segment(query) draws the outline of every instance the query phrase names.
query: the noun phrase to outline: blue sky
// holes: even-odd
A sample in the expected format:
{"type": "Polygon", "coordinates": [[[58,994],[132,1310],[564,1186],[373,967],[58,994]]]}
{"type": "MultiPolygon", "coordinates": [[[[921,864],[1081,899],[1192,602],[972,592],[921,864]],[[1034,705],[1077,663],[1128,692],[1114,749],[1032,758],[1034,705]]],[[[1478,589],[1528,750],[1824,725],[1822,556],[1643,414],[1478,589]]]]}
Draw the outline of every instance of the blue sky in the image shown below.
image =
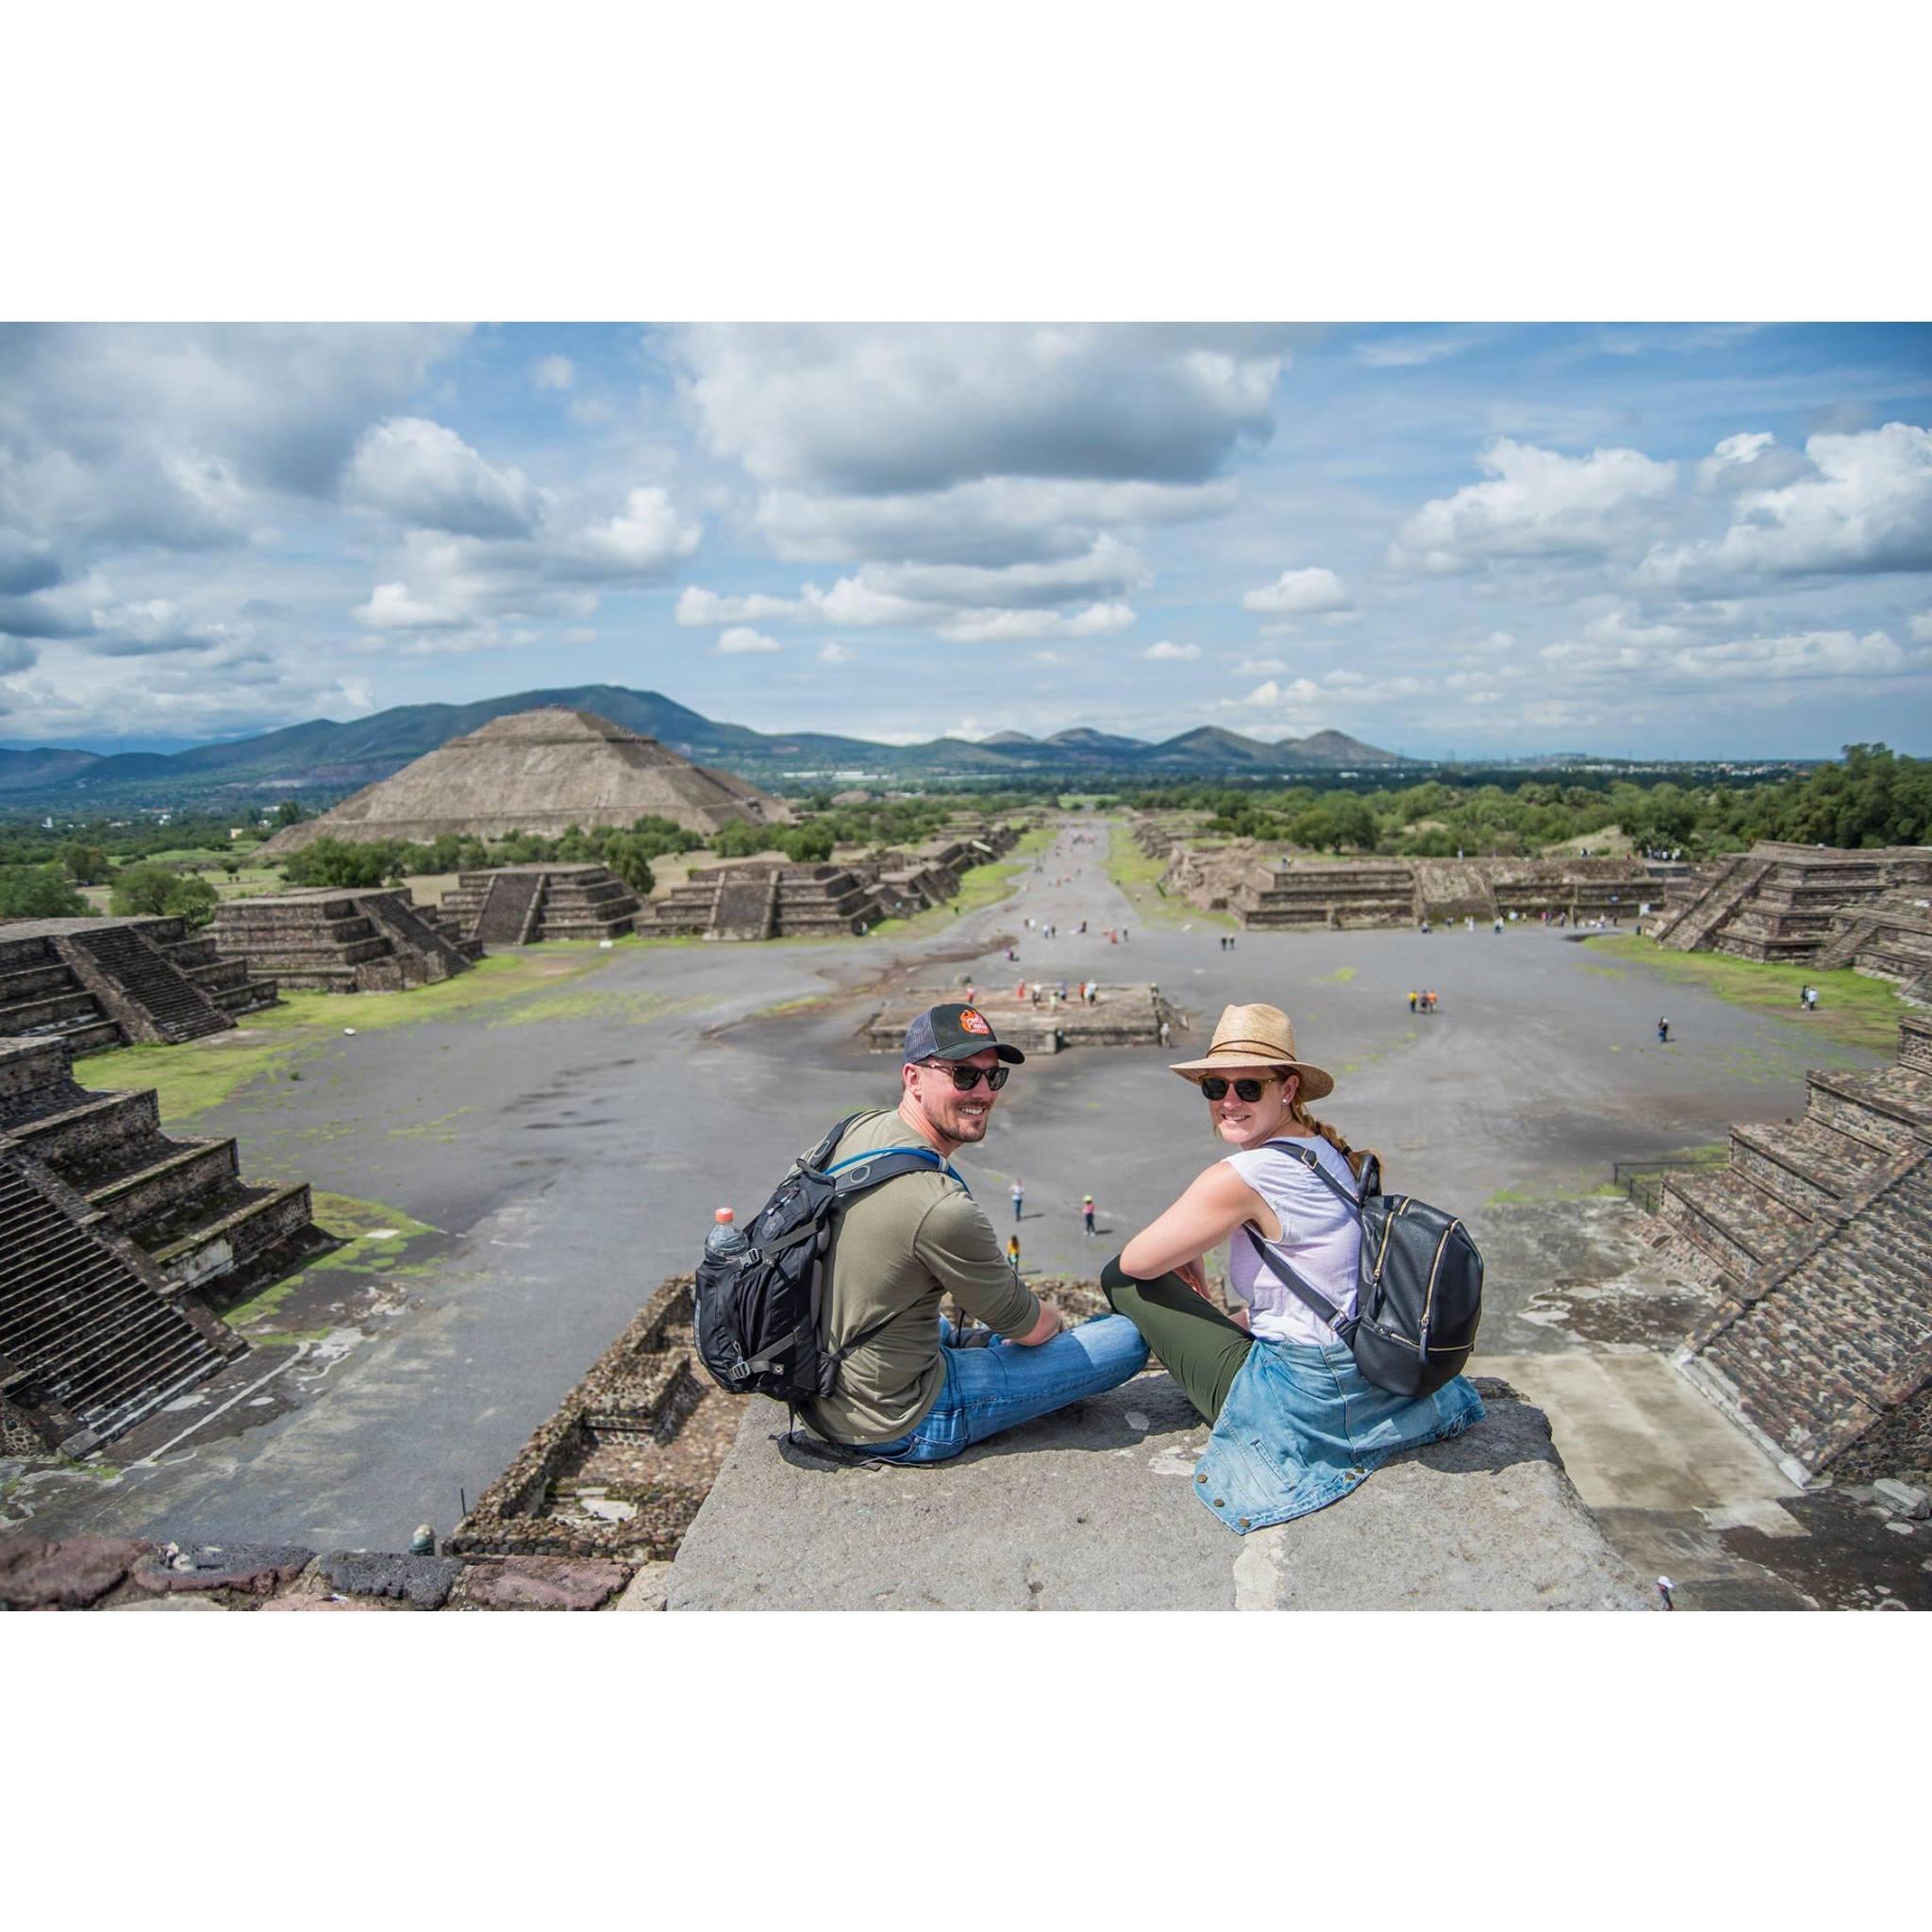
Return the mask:
{"type": "Polygon", "coordinates": [[[597,680],[658,691],[716,719],[895,740],[1085,725],[1155,739],[1210,723],[1268,740],[1334,727],[1408,753],[1827,756],[1854,739],[1932,752],[1932,326],[1077,325],[408,327],[114,325],[0,327],[0,743],[134,744],[241,735],[312,718],[597,680]]]}

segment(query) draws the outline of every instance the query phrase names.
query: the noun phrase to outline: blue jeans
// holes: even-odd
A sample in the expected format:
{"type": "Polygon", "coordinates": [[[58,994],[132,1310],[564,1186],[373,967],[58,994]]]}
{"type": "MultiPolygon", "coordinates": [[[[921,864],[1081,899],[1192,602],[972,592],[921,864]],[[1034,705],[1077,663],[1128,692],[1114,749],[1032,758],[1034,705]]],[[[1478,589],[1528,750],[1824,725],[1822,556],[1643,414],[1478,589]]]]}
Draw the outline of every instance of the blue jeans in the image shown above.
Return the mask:
{"type": "Polygon", "coordinates": [[[908,1466],[947,1460],[991,1436],[1120,1385],[1145,1367],[1149,1352],[1137,1328],[1123,1316],[1108,1314],[1064,1331],[1045,1343],[1028,1348],[995,1338],[984,1348],[953,1347],[951,1324],[941,1318],[941,1334],[945,1383],[931,1409],[908,1435],[878,1445],[863,1445],[866,1456],[908,1466]]]}

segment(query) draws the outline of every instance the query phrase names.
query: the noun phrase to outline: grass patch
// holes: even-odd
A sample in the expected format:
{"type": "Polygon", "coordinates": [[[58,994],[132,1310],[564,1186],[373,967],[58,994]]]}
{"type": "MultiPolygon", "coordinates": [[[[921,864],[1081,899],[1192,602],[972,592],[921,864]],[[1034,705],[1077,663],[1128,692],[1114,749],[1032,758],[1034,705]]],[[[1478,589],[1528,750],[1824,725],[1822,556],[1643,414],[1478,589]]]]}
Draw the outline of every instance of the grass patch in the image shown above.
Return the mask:
{"type": "Polygon", "coordinates": [[[1019,874],[1030,869],[1025,859],[992,862],[972,868],[961,878],[958,889],[951,901],[906,918],[885,920],[871,928],[870,937],[895,940],[924,937],[945,930],[956,919],[1003,901],[1009,896],[1019,874]]]}
{"type": "Polygon", "coordinates": [[[1121,822],[1110,822],[1106,870],[1109,879],[1133,906],[1139,923],[1149,929],[1177,930],[1187,925],[1231,930],[1238,929],[1239,923],[1231,914],[1199,909],[1181,897],[1165,895],[1159,884],[1169,861],[1142,851],[1121,822]]]}
{"type": "Polygon", "coordinates": [[[1344,965],[1323,976],[1317,983],[1339,984],[1344,985],[1352,982],[1357,975],[1357,969],[1344,965]]]}
{"type": "Polygon", "coordinates": [[[1900,1019],[1911,1010],[1890,983],[1865,977],[1848,969],[1822,973],[1809,966],[1755,962],[1717,953],[1679,953],[1632,935],[1592,939],[1585,942],[1591,953],[1647,968],[1673,983],[1695,986],[1735,1005],[1774,1013],[1834,1041],[1888,1055],[1895,1051],[1900,1019]],[[1799,989],[1808,983],[1819,991],[1819,1008],[1808,1016],[1799,1009],[1799,989]]]}
{"type": "Polygon", "coordinates": [[[357,1198],[318,1190],[311,1194],[316,1224],[344,1241],[345,1244],[267,1287],[249,1299],[224,1311],[224,1318],[253,1342],[287,1343],[322,1339],[325,1332],[271,1331],[266,1325],[311,1270],[361,1274],[404,1273],[403,1258],[412,1240],[439,1232],[390,1204],[357,1198]]]}
{"type": "Polygon", "coordinates": [[[687,1012],[703,1010],[714,1004],[714,996],[702,994],[679,998],[643,990],[591,987],[568,989],[538,994],[487,1024],[492,1027],[579,1019],[602,1019],[617,1024],[643,1024],[687,1012]]]}
{"type": "MultiPolygon", "coordinates": [[[[177,1045],[141,1045],[92,1056],[80,1062],[76,1075],[84,1086],[99,1091],[156,1088],[164,1124],[185,1121],[225,1103],[234,1093],[258,1079],[294,1074],[348,1027],[360,1034],[395,1026],[458,1019],[510,1001],[545,996],[597,971],[611,956],[591,944],[567,943],[491,956],[454,978],[404,991],[341,994],[289,991],[279,1006],[250,1015],[235,1029],[177,1045]]],[[[553,1008],[531,1017],[558,1017],[553,1008]]]]}

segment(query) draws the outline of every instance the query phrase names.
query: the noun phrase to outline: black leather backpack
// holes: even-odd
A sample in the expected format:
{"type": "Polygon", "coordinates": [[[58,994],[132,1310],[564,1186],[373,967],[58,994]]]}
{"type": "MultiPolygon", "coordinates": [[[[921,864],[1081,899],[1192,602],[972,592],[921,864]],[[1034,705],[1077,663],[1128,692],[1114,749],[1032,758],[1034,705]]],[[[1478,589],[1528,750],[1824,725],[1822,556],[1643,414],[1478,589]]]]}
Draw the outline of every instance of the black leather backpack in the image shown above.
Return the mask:
{"type": "Polygon", "coordinates": [[[1275,1245],[1242,1226],[1266,1269],[1335,1330],[1367,1380],[1394,1394],[1412,1397],[1431,1393],[1461,1372],[1473,1351],[1481,1313],[1482,1257],[1460,1220],[1413,1197],[1382,1194],[1378,1163],[1372,1154],[1363,1163],[1357,1200],[1323,1167],[1311,1151],[1291,1140],[1267,1142],[1297,1157],[1352,1209],[1362,1226],[1356,1314],[1348,1319],[1299,1275],[1275,1245]]]}

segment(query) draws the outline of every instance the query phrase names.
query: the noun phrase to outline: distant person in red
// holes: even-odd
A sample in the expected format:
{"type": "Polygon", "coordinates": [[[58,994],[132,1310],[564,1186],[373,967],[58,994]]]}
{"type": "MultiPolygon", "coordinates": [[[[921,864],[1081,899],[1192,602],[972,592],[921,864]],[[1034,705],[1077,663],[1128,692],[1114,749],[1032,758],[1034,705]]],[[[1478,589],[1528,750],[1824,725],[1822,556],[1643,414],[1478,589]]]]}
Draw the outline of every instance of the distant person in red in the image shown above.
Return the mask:
{"type": "Polygon", "coordinates": [[[1085,1233],[1088,1238],[1095,1237],[1095,1210],[1094,1198],[1090,1193],[1083,1196],[1083,1205],[1082,1208],[1085,1233]]]}

